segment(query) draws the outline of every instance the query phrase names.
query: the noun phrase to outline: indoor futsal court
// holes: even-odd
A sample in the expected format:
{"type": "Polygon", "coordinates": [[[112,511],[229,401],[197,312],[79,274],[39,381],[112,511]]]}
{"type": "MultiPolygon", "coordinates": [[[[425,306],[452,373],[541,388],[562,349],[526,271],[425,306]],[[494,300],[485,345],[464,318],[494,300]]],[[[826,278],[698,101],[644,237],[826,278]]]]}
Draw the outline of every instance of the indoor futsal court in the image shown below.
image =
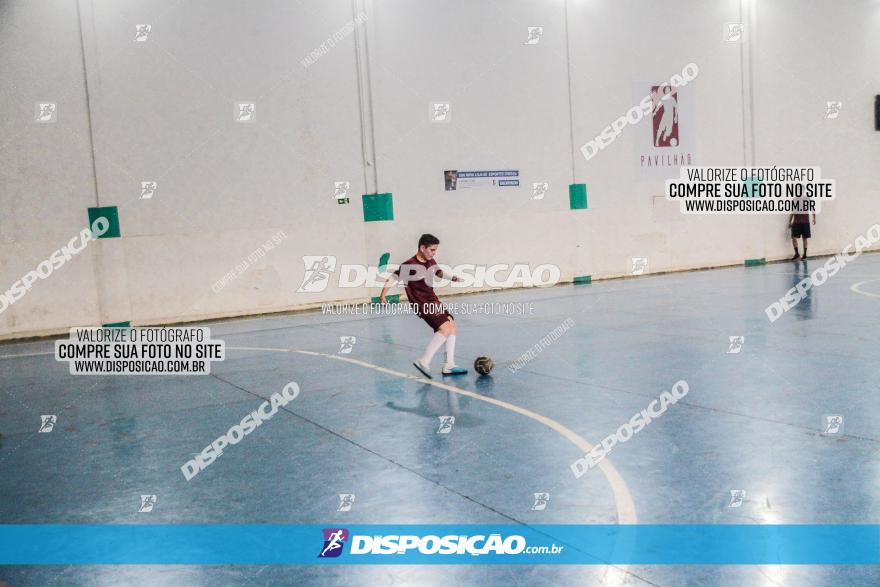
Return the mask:
{"type": "Polygon", "coordinates": [[[316,585],[880,586],[880,349],[880,185],[873,173],[880,154],[880,3],[876,0],[442,0],[0,0],[0,346],[0,586],[316,585]]]}

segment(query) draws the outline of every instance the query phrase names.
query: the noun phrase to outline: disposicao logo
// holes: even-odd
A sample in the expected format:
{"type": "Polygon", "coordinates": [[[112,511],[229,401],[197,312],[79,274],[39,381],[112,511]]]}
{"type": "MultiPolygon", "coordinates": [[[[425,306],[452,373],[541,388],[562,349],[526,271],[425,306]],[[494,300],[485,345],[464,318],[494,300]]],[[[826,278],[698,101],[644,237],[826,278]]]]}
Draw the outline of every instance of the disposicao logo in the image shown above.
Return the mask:
{"type": "Polygon", "coordinates": [[[334,558],[338,557],[342,554],[344,543],[349,539],[349,531],[344,528],[332,528],[328,529],[324,528],[323,531],[324,540],[322,549],[317,558],[334,558]]]}

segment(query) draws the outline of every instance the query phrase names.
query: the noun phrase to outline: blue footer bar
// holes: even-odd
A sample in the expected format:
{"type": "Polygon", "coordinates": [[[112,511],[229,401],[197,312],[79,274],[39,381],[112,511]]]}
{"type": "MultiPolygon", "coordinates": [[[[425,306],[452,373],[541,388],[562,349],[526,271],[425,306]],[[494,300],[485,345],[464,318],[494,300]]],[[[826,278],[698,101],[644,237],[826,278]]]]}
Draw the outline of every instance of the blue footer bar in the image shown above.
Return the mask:
{"type": "Polygon", "coordinates": [[[245,565],[288,564],[742,564],[880,565],[880,525],[411,525],[135,525],[0,525],[0,564],[222,564],[245,565]]]}

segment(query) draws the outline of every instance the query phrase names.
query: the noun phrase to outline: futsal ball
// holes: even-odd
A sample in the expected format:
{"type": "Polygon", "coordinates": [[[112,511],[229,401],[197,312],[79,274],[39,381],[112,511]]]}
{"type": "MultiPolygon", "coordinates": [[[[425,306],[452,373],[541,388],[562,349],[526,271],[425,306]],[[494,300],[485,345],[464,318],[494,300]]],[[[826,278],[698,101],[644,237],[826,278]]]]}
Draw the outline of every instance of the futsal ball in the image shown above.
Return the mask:
{"type": "Polygon", "coordinates": [[[474,370],[481,375],[486,375],[490,373],[493,367],[493,361],[489,357],[481,356],[476,359],[474,363],[474,370]]]}

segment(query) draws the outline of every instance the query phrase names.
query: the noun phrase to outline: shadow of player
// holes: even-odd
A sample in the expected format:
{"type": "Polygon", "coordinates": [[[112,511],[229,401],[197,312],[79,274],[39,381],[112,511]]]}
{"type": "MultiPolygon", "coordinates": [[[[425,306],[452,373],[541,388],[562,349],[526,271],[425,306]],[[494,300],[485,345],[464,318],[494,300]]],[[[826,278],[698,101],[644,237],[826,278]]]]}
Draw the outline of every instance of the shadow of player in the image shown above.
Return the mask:
{"type": "Polygon", "coordinates": [[[399,405],[392,401],[387,402],[384,406],[395,411],[409,413],[428,418],[437,418],[443,416],[455,416],[455,426],[472,427],[481,425],[484,420],[466,412],[462,412],[462,408],[467,408],[472,398],[460,397],[456,393],[438,389],[430,385],[425,384],[416,392],[419,397],[419,402],[417,406],[411,407],[399,405]]]}

